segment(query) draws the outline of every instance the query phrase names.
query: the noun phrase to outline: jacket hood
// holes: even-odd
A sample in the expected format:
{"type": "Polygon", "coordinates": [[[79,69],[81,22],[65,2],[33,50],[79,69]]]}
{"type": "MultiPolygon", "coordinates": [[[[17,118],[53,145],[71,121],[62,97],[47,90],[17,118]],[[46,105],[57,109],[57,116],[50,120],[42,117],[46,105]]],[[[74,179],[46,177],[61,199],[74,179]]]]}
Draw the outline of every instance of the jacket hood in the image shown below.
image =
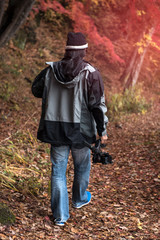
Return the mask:
{"type": "Polygon", "coordinates": [[[56,79],[56,80],[62,84],[67,87],[72,87],[79,81],[79,77],[78,76],[81,71],[84,70],[84,69],[87,64],[83,59],[84,58],[77,53],[74,57],[66,56],[60,61],[56,62],[46,62],[46,64],[48,64],[51,66],[56,79]]]}

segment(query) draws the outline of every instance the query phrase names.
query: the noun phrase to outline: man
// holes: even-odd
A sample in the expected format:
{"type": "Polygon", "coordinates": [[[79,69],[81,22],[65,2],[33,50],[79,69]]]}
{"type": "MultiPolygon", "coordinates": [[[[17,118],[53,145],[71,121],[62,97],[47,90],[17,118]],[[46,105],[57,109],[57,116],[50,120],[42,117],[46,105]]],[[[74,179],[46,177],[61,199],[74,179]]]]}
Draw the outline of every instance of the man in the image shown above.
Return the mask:
{"type": "Polygon", "coordinates": [[[40,72],[40,73],[35,79],[32,86],[32,92],[35,97],[42,98],[42,112],[38,132],[38,139],[51,144],[51,160],[52,164],[51,185],[51,206],[55,223],[56,225],[63,226],[69,217],[69,208],[67,187],[66,178],[66,171],[69,153],[71,152],[74,164],[74,178],[72,190],[72,203],[74,208],[80,208],[91,201],[91,193],[86,190],[89,184],[90,166],[90,149],[84,145],[86,141],[91,144],[95,142],[97,133],[101,138],[102,142],[107,139],[106,126],[108,120],[106,116],[105,117],[106,110],[104,94],[104,86],[99,71],[82,59],[85,57],[85,56],[88,45],[83,34],[79,32],[77,33],[70,32],[68,35],[65,54],[63,60],[56,62],[46,62],[49,66],[40,72]]]}

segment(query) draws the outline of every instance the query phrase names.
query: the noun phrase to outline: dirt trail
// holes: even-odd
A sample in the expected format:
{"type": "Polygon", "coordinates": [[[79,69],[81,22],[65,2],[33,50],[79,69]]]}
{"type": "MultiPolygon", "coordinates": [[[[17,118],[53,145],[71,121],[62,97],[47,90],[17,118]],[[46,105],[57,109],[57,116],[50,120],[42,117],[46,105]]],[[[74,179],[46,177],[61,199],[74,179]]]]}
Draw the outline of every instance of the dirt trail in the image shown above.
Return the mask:
{"type": "MultiPolygon", "coordinates": [[[[108,127],[109,140],[106,149],[114,158],[113,164],[105,165],[98,164],[92,165],[89,189],[92,194],[92,200],[90,204],[81,209],[76,210],[71,207],[71,187],[73,176],[73,166],[70,159],[67,172],[68,178],[68,188],[70,200],[70,218],[65,227],[61,228],[54,225],[51,218],[50,201],[47,193],[40,195],[36,198],[30,197],[8,189],[2,189],[1,196],[1,200],[8,204],[16,215],[16,223],[11,226],[0,226],[1,231],[0,236],[1,239],[23,239],[27,240],[44,239],[100,239],[123,240],[135,239],[154,240],[159,239],[160,219],[159,220],[160,208],[160,119],[160,105],[157,104],[152,110],[144,115],[131,115],[124,118],[119,128],[114,123],[110,123],[108,127]]],[[[49,177],[43,181],[49,181],[49,177]]]]}

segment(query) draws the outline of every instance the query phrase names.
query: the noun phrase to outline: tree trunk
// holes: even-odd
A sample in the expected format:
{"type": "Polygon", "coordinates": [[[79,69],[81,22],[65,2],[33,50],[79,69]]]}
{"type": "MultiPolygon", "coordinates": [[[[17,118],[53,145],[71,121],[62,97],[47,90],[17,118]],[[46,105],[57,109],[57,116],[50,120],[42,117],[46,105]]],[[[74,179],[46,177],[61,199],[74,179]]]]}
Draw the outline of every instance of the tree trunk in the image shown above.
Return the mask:
{"type": "Polygon", "coordinates": [[[5,3],[6,1],[5,0],[1,0],[0,3],[0,27],[1,25],[2,19],[5,8],[5,3]]]}
{"type": "MultiPolygon", "coordinates": [[[[142,53],[138,53],[138,47],[136,47],[134,51],[130,61],[124,72],[120,78],[120,81],[123,81],[124,85],[124,91],[130,87],[134,87],[137,82],[139,75],[144,59],[146,53],[149,45],[150,43],[148,40],[147,43],[145,47],[144,48],[142,53]]],[[[150,29],[149,34],[150,38],[151,38],[154,32],[155,28],[151,28],[153,29],[150,29]]]]}
{"type": "Polygon", "coordinates": [[[0,0],[0,47],[2,47],[5,43],[9,41],[10,39],[18,29],[21,25],[28,15],[35,0],[0,0]]]}

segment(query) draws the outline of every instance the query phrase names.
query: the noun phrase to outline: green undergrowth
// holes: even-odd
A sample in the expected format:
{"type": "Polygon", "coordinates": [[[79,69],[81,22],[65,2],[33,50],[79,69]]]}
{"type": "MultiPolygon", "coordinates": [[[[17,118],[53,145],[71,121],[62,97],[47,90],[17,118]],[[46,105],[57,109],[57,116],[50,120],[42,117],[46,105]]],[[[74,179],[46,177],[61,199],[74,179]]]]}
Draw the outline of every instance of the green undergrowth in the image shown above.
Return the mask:
{"type": "Polygon", "coordinates": [[[8,101],[15,92],[16,88],[14,84],[6,81],[2,82],[1,81],[0,92],[0,99],[1,97],[4,101],[8,101]]]}
{"type": "Polygon", "coordinates": [[[37,141],[36,139],[30,131],[23,132],[22,131],[17,133],[10,139],[3,144],[3,146],[0,146],[1,170],[0,171],[0,183],[2,187],[8,188],[22,193],[31,195],[35,197],[39,195],[39,193],[43,194],[44,190],[48,188],[48,183],[44,181],[50,174],[50,168],[49,149],[47,144],[43,144],[37,141]]]}
{"type": "Polygon", "coordinates": [[[107,103],[109,117],[111,121],[115,121],[118,120],[125,115],[133,113],[139,114],[137,113],[144,114],[147,112],[151,105],[145,98],[142,93],[142,88],[141,86],[137,86],[129,89],[126,89],[125,92],[115,93],[116,94],[111,94],[109,98],[108,105],[107,103]]]}
{"type": "Polygon", "coordinates": [[[15,216],[6,204],[0,202],[0,223],[4,225],[10,225],[14,223],[15,221],[15,216]]]}

